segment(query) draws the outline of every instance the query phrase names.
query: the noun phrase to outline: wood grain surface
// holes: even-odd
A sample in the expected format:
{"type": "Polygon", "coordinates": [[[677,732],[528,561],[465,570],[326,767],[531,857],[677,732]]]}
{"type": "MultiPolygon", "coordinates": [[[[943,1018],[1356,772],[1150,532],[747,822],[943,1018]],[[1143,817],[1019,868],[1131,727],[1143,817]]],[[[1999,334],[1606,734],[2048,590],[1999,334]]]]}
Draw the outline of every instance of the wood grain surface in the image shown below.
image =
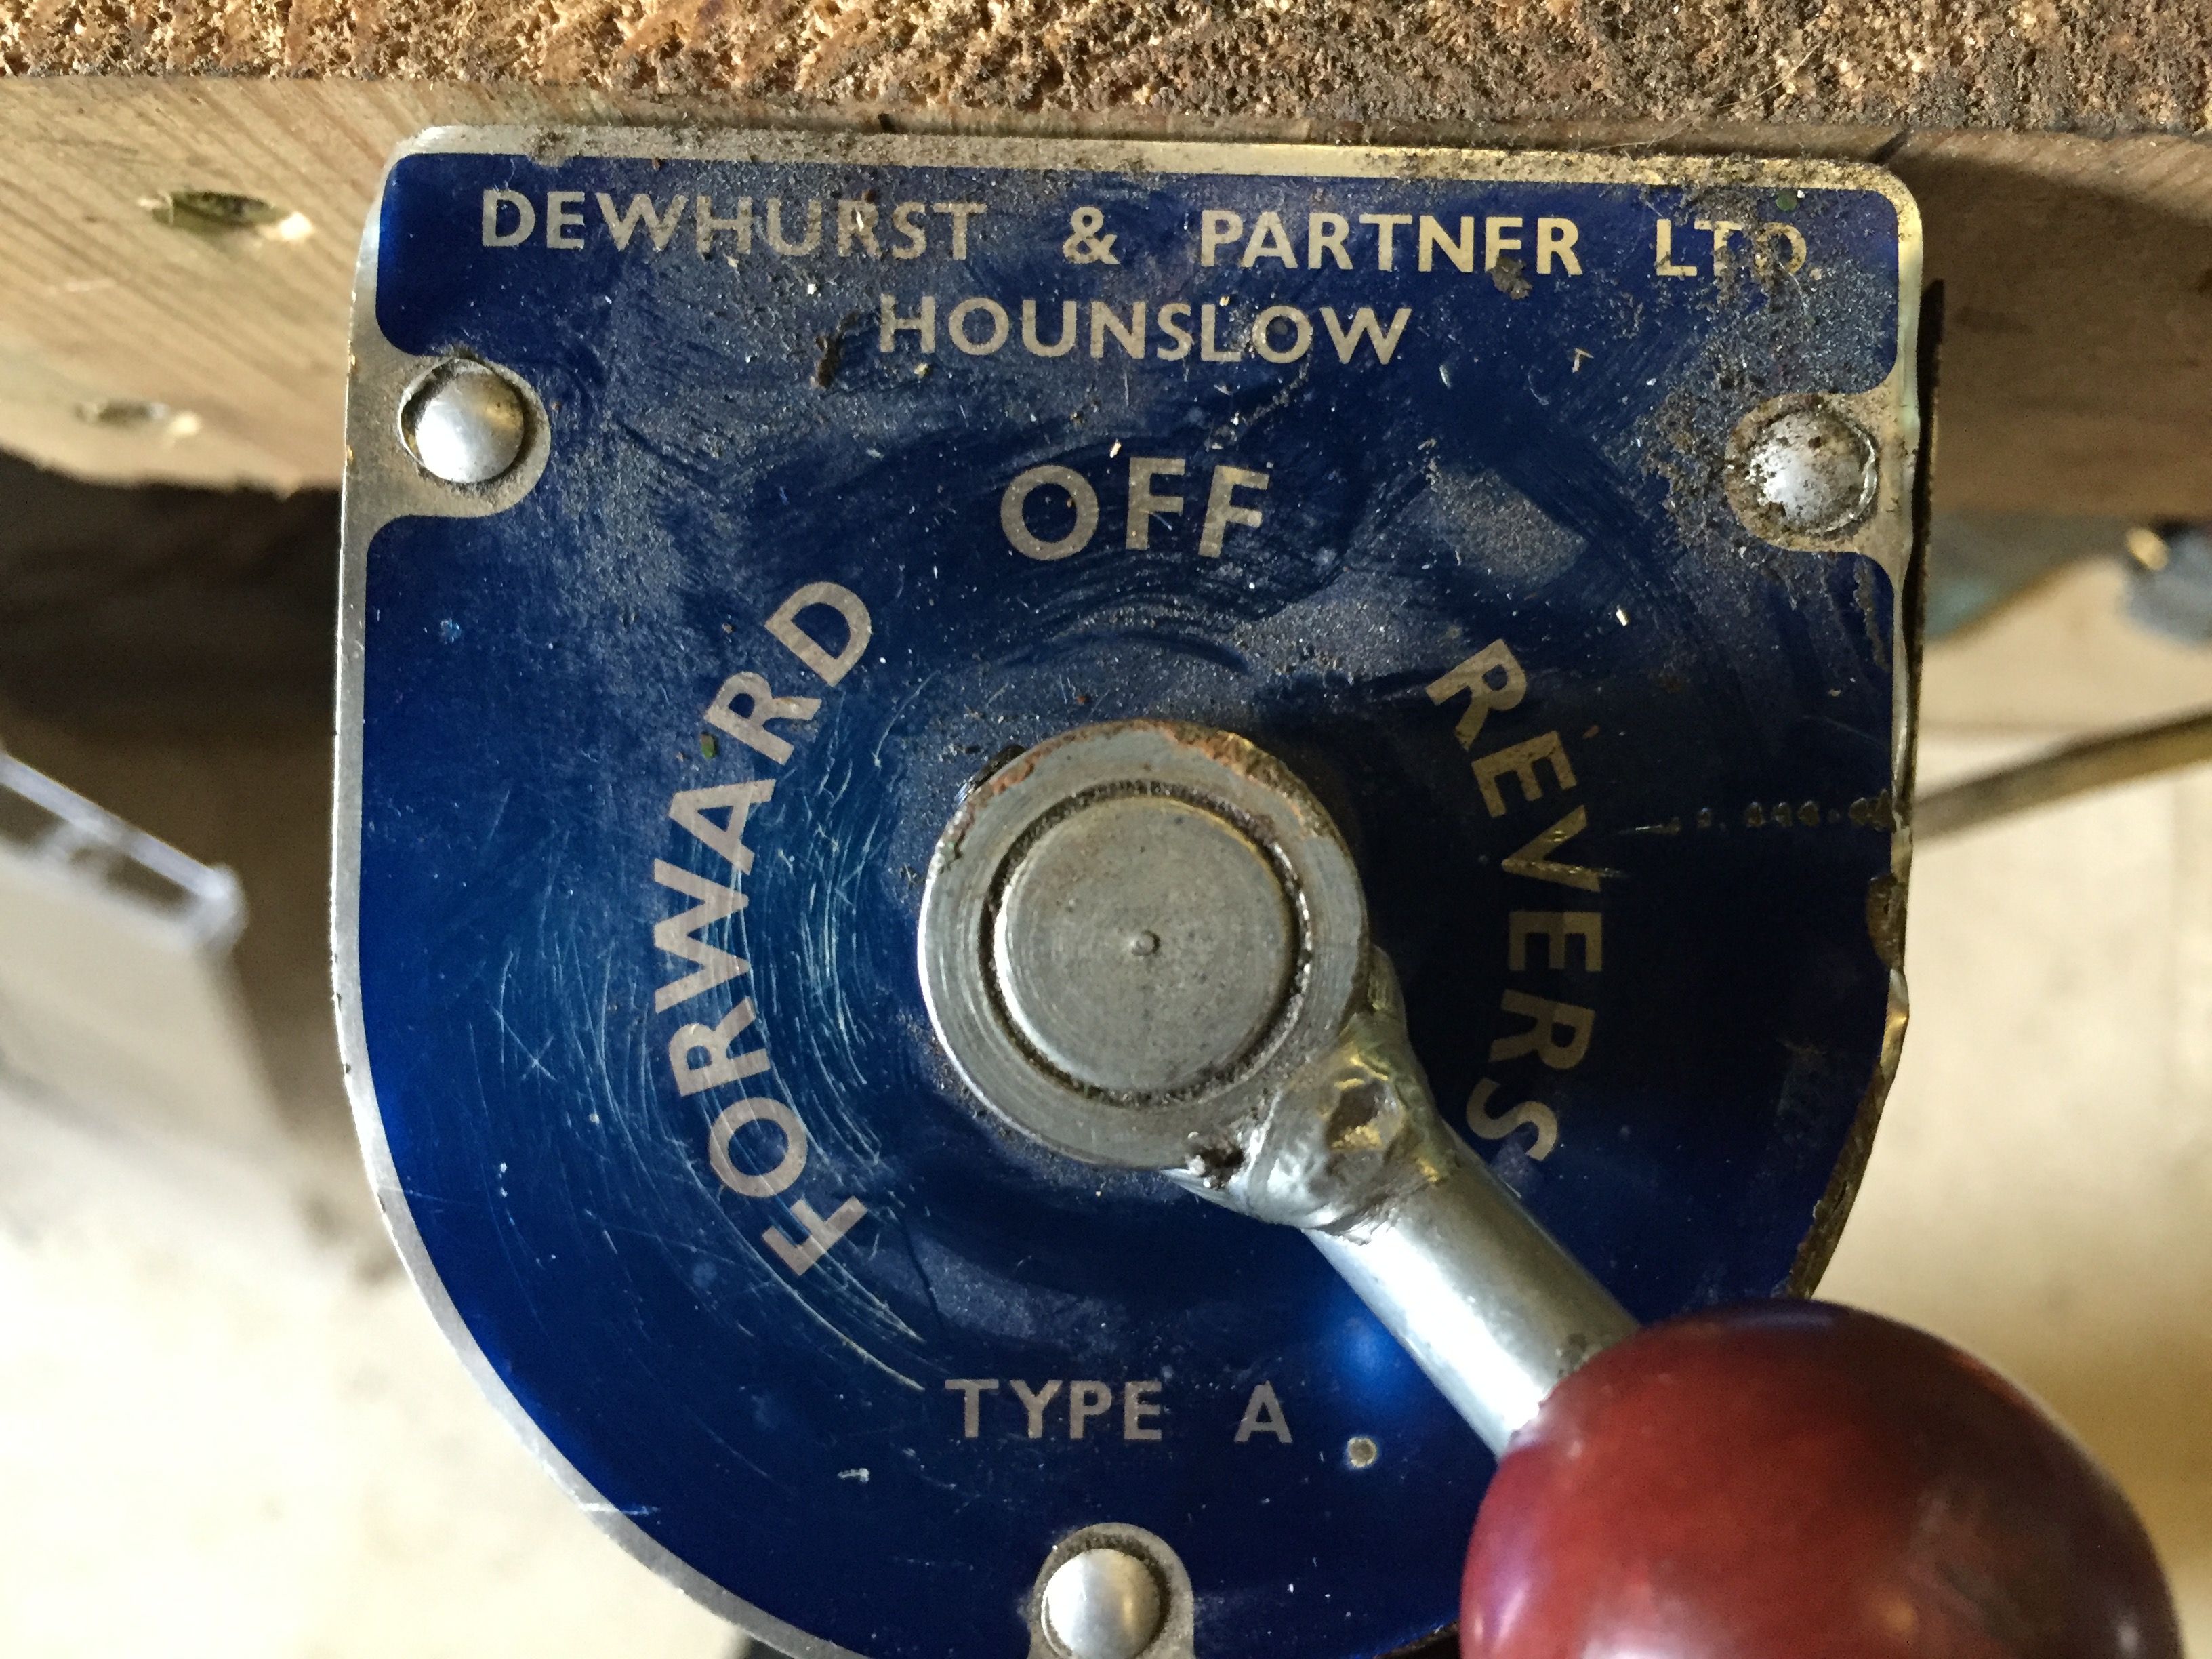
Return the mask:
{"type": "Polygon", "coordinates": [[[2096,131],[2190,131],[2204,125],[2208,103],[2206,0],[1919,0],[1883,6],[1802,0],[0,0],[0,68],[32,74],[199,74],[458,80],[775,99],[791,106],[867,104],[1019,111],[1160,110],[1212,116],[1262,114],[1364,122],[1637,119],[1665,122],[1811,122],[2096,131]]]}
{"type": "Polygon", "coordinates": [[[1949,300],[1937,477],[1942,505],[2150,516],[2212,515],[2212,144],[2185,137],[1905,131],[1856,125],[1694,125],[1632,122],[1364,125],[1334,118],[1203,119],[1129,109],[1025,114],[849,106],[798,111],[739,101],[500,83],[90,76],[0,80],[0,142],[8,149],[11,185],[0,198],[0,446],[82,476],[296,488],[338,477],[349,282],[360,230],[391,146],[425,125],[446,123],[757,125],[1559,147],[1853,156],[1886,161],[1921,200],[1929,276],[1947,283],[1949,300]],[[301,221],[217,229],[169,210],[171,191],[249,196],[301,221]]]}

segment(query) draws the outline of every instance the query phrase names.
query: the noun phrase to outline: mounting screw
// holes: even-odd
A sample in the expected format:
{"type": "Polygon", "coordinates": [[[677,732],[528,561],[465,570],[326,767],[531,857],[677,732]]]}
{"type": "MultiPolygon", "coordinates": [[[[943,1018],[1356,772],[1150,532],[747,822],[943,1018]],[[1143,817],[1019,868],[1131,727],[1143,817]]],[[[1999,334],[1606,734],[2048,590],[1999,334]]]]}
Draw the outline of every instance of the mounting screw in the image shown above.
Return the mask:
{"type": "Polygon", "coordinates": [[[1737,465],[1740,503],[1755,530],[1801,537],[1822,537],[1846,530],[1862,520],[1875,502],[1880,462],[1872,440],[1856,425],[1829,408],[1816,404],[1790,409],[1768,420],[1744,441],[1737,465]]]}
{"type": "Polygon", "coordinates": [[[401,438],[410,453],[432,476],[453,485],[488,483],[509,471],[521,454],[528,437],[530,416],[522,396],[505,377],[482,363],[465,358],[449,358],[421,378],[403,399],[398,422],[401,438]]]}
{"type": "Polygon", "coordinates": [[[1073,1659],[1133,1659],[1152,1644],[1164,1620],[1165,1607],[1160,1583],[1150,1566],[1128,1552],[1103,1544],[1080,1552],[1061,1564],[1047,1581],[1042,1597],[1045,1627],[1052,1638],[1073,1659]]]}

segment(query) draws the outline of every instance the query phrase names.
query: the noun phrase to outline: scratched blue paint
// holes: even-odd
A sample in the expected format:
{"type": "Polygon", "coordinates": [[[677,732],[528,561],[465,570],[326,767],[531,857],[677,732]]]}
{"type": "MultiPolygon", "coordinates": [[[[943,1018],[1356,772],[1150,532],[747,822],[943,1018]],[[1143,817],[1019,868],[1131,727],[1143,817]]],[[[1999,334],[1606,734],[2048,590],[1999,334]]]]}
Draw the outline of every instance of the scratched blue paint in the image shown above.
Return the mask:
{"type": "MultiPolygon", "coordinates": [[[[551,410],[551,462],[532,494],[498,517],[392,522],[367,550],[358,977],[379,1107],[415,1226],[472,1336],[528,1414],[605,1498],[686,1563],[777,1618],[881,1659],[1022,1653],[1021,1601],[1051,1539],[1089,1521],[1133,1522],[1169,1539],[1191,1570],[1209,1659],[1380,1655],[1451,1620],[1462,1546],[1492,1465],[1478,1443],[1303,1239],[1216,1211],[1152,1177],[1082,1171],[1008,1139],[957,1093],[932,1046],[911,957],[921,872],[962,783],[994,754],[1079,722],[1159,714],[1237,729],[1291,761],[1345,823],[1447,1113],[1487,1073],[1558,1112],[1557,1150],[1477,1142],[1540,1215],[1642,1316],[1775,1291],[1787,1276],[1877,1062],[1887,981],[1865,922],[1889,837],[1845,811],[1890,787],[1892,592],[1871,562],[1763,547],[1687,482],[1744,408],[1781,392],[1875,386],[1895,362],[1896,210],[1870,191],[1723,200],[1801,228],[1823,276],[1730,288],[1652,275],[1652,223],[1717,214],[1673,189],[1365,179],[1267,179],[421,155],[398,164],[381,203],[377,325],[406,351],[473,350],[526,376],[551,410]],[[1395,271],[1195,266],[1199,210],[1279,211],[1572,217],[1585,274],[1529,274],[1527,298],[1401,251],[1395,271]],[[697,252],[685,221],[663,252],[613,247],[591,193],[831,199],[985,201],[967,260],[837,258],[697,252]],[[1323,330],[1299,363],[1130,362],[1115,343],[1047,361],[1020,347],[1019,300],[1138,300],[1413,310],[1392,362],[1340,362],[1323,330]],[[690,967],[654,949],[653,924],[690,902],[651,880],[656,859],[727,881],[729,867],[667,817],[674,791],[772,777],[747,825],[749,908],[710,934],[750,964],[731,987],[656,1014],[653,991],[690,967]],[[1491,716],[1478,751],[1559,731],[1577,784],[1491,817],[1429,682],[1498,636],[1528,672],[1524,703],[1491,716]],[[804,1175],[778,1200],[739,1197],[708,1167],[707,1125],[747,1091],[790,1102],[811,1134],[804,1175]],[[1053,564],[1018,556],[999,528],[1006,481],[1047,460],[1084,472],[1103,506],[1097,539],[1053,564]],[[1026,1437],[1010,1379],[1161,1379],[1158,1444],[1124,1442],[1119,1404],[1080,1441],[1026,1437]],[[826,689],[759,625],[799,584],[829,579],[863,597],[875,629],[865,661],[826,689]],[[708,757],[701,714],[726,676],[749,668],[823,706],[780,768],[724,737],[708,757]],[[670,1082],[669,1036],[753,995],[771,1073],[685,1099],[670,1082]],[[1486,1060],[1510,987],[1595,1008],[1588,1060],[1571,1072],[1486,1060]],[[1507,910],[1601,908],[1603,971],[1505,971],[1507,910]],[[1186,507],[1137,552],[1121,544],[1128,454],[1183,458],[1186,507]],[[1557,856],[1609,871],[1599,896],[1503,875],[1498,862],[1577,804],[1589,826],[1557,856]],[[868,1215],[803,1279],[760,1242],[798,1199],[825,1214],[849,1194],[868,1215]],[[1212,465],[1268,471],[1261,526],[1232,527],[1218,560],[1194,552],[1212,465]],[[988,358],[951,349],[945,313],[970,294],[1007,304],[1015,339],[988,358]],[[936,350],[878,349],[880,295],[938,296],[936,350]],[[495,187],[531,198],[542,223],[528,246],[483,247],[480,202],[495,187]],[[1071,264],[1061,247],[1077,205],[1100,206],[1120,264],[1071,264]],[[1257,1382],[1276,1389],[1295,1439],[1231,1437],[1257,1382]],[[583,249],[544,245],[547,191],[582,191],[583,249]],[[1747,806],[1818,802],[1820,827],[1747,828],[1747,806]],[[948,1378],[1001,1378],[970,1441],[948,1378]],[[1355,1433],[1382,1449],[1362,1471],[1342,1451],[1355,1433]]],[[[734,1156],[757,1170],[778,1155],[771,1131],[747,1129],[734,1156]]],[[[1030,507],[1040,535],[1070,521],[1048,490],[1030,507]]]]}

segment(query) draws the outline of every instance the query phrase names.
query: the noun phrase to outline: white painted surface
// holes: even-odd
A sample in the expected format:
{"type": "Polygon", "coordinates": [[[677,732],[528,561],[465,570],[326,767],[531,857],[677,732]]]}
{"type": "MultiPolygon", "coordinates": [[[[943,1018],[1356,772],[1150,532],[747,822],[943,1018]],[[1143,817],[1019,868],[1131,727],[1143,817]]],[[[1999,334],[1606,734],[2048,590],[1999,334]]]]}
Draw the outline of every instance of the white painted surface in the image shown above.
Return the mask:
{"type": "Polygon", "coordinates": [[[14,1659],[731,1659],[734,1632],[633,1562],[569,1504],[482,1400],[396,1267],[313,1236],[276,1173],[227,1153],[0,1096],[0,1488],[9,1498],[0,1536],[0,1650],[14,1659]]]}
{"type": "MultiPolygon", "coordinates": [[[[2194,1654],[2212,1654],[2212,769],[2073,802],[1922,849],[1915,872],[1906,956],[1913,1012],[1902,1066],[1859,1200],[1821,1293],[1919,1323],[1987,1358],[2056,1409],[2118,1477],[2145,1516],[2173,1577],[2194,1654]]],[[[1936,737],[1927,744],[1931,771],[2016,750],[2017,744],[1936,737]]]]}
{"type": "Polygon", "coordinates": [[[2128,568],[2117,560],[2088,560],[2063,568],[2014,605],[1929,651],[1922,690],[1923,729],[1932,732],[2046,733],[2087,731],[2143,722],[2212,705],[2212,650],[2160,637],[2131,623],[2123,613],[2128,568]]]}

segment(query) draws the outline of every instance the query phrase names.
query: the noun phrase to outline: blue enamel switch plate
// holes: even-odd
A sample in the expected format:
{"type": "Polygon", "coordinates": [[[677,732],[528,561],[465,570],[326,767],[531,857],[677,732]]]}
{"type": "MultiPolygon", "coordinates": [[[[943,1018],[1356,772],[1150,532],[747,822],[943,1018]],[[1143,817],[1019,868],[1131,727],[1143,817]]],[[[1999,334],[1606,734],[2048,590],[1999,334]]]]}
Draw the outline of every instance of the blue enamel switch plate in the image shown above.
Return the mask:
{"type": "Polygon", "coordinates": [[[1817,162],[678,131],[432,132],[391,164],[359,266],[347,491],[336,937],[345,1048],[370,1168],[410,1267],[488,1390],[627,1547],[800,1659],[1020,1659],[1038,1566],[1071,1528],[1123,1522],[1165,1540],[1190,1574],[1200,1659],[1356,1659],[1409,1644],[1453,1619],[1461,1552],[1492,1464],[1478,1442],[1310,1244],[1138,1176],[1077,1167],[1012,1137],[963,1093],[933,1041],[914,966],[921,873],[963,786],[998,757],[1079,723],[1162,715],[1243,732],[1297,770],[1346,830],[1439,1099],[1481,1156],[1639,1317],[1808,1286],[1840,1224],[1896,1051],[1903,885],[1893,805],[1906,752],[1917,218],[1886,173],[1817,162]],[[1820,409],[1866,447],[1867,495],[1836,522],[1788,533],[1749,453],[1768,422],[1820,409]],[[480,364],[522,419],[514,462],[486,482],[453,483],[428,398],[480,364]]]}

